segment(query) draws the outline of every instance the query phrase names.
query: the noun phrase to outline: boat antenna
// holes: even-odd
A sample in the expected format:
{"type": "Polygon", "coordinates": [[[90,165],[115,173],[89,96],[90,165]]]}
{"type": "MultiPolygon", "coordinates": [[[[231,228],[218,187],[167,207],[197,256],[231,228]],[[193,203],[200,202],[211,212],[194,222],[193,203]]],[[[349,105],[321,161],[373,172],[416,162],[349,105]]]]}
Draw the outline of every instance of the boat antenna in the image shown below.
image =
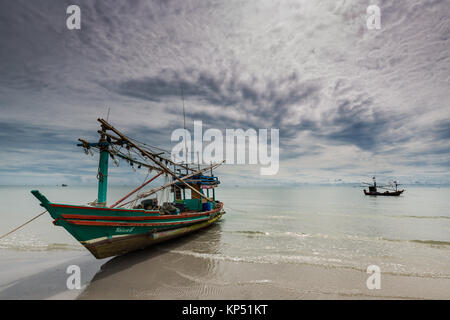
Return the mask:
{"type": "Polygon", "coordinates": [[[197,151],[197,155],[198,165],[198,170],[200,170],[200,162],[199,155],[199,151],[197,151]]]}
{"type": "MultiPolygon", "coordinates": [[[[182,83],[180,83],[181,94],[182,98],[183,112],[184,130],[184,136],[185,134],[184,140],[185,146],[186,166],[188,166],[187,154],[186,133],[186,121],[185,112],[184,95],[182,83]]],[[[186,175],[188,172],[186,168],[186,170],[186,175]]]]}
{"type": "Polygon", "coordinates": [[[110,108],[111,107],[108,107],[107,118],[106,122],[107,121],[109,120],[110,108]]]}

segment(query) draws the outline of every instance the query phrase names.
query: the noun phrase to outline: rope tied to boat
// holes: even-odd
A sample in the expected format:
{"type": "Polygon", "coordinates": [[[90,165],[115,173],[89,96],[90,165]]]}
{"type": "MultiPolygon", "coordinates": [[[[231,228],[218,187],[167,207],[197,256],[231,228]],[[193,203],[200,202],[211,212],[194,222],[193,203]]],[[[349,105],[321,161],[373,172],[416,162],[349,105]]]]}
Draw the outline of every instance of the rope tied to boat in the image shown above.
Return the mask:
{"type": "Polygon", "coordinates": [[[103,182],[103,178],[104,176],[102,172],[100,171],[98,171],[97,175],[97,179],[102,182],[103,182]]]}
{"type": "Polygon", "coordinates": [[[33,218],[24,223],[11,231],[1,236],[0,239],[2,239],[9,235],[18,230],[27,224],[41,216],[47,212],[47,210],[45,210],[45,211],[41,213],[33,218]]]}
{"type": "Polygon", "coordinates": [[[246,213],[249,211],[237,209],[233,208],[228,205],[226,205],[226,208],[228,208],[234,211],[245,213],[246,213]]]}

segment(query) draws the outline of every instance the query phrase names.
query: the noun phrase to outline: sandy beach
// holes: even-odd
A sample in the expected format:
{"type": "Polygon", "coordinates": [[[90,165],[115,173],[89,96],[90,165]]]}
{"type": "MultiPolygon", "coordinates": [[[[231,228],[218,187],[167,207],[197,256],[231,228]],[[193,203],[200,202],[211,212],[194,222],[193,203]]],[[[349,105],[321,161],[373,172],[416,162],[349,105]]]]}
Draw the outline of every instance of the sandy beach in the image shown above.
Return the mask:
{"type": "Polygon", "coordinates": [[[95,275],[90,283],[78,298],[83,299],[246,299],[280,299],[284,300],[297,299],[450,299],[450,279],[438,279],[382,274],[381,289],[368,290],[366,286],[366,281],[369,275],[362,271],[343,268],[329,268],[310,265],[250,263],[236,261],[218,260],[176,253],[184,244],[182,240],[176,240],[167,244],[112,259],[103,265],[100,272],[95,275]]]}
{"type": "Polygon", "coordinates": [[[407,276],[388,274],[382,274],[381,289],[368,290],[366,286],[366,281],[369,275],[363,271],[349,268],[324,267],[315,265],[252,263],[222,259],[199,255],[186,254],[184,249],[193,241],[204,240],[205,234],[196,234],[183,239],[178,239],[143,250],[110,259],[97,260],[84,252],[32,252],[15,254],[8,253],[9,259],[2,259],[0,266],[2,272],[0,292],[0,299],[170,299],[231,299],[291,300],[300,299],[450,299],[450,279],[407,276]],[[68,290],[66,284],[68,266],[74,264],[80,266],[82,287],[80,290],[68,290]]]}
{"type": "Polygon", "coordinates": [[[75,299],[82,291],[105,261],[94,260],[88,252],[78,251],[22,251],[0,250],[0,300],[31,300],[54,299],[75,299]],[[66,282],[69,275],[66,272],[69,265],[78,265],[82,271],[81,274],[81,290],[68,290],[66,282]]]}
{"type": "MultiPolygon", "coordinates": [[[[229,209],[223,220],[205,230],[139,251],[116,257],[98,260],[60,228],[56,228],[47,217],[0,241],[0,299],[270,299],[450,299],[448,219],[444,212],[447,190],[409,190],[417,201],[396,199],[366,201],[352,189],[319,188],[315,190],[244,190],[225,189],[221,192],[225,202],[240,201],[240,211],[229,209]],[[366,272],[368,265],[378,265],[381,271],[381,289],[368,290],[366,283],[369,276],[366,272]],[[68,278],[67,268],[72,265],[80,267],[81,289],[68,290],[66,283],[68,278]],[[434,206],[421,201],[420,195],[435,195],[434,206]],[[284,207],[273,209],[279,198],[283,197],[284,207]],[[317,201],[316,192],[329,201],[317,201]]],[[[35,203],[31,199],[16,208],[9,224],[2,226],[5,232],[24,219],[24,212],[35,203]]],[[[10,199],[19,199],[25,191],[18,188],[3,190],[11,194],[10,199]]],[[[81,198],[92,190],[72,188],[70,194],[81,198]]],[[[61,194],[70,196],[59,189],[54,189],[61,194]]],[[[118,194],[124,191],[112,189],[118,194]]]]}

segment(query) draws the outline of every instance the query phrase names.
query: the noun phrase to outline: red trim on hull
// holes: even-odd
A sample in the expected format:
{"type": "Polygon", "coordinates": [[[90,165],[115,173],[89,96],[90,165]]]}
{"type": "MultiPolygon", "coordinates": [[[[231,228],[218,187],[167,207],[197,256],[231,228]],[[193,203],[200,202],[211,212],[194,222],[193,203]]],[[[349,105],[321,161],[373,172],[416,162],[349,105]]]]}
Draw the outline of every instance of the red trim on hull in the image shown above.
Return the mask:
{"type": "Polygon", "coordinates": [[[196,217],[209,215],[212,211],[199,214],[188,214],[172,215],[150,216],[110,216],[88,215],[62,214],[63,219],[82,219],[87,220],[85,219],[92,220],[128,220],[132,221],[153,220],[179,219],[192,217],[196,217]]]}
{"type": "Polygon", "coordinates": [[[103,222],[97,221],[75,220],[65,220],[69,223],[77,225],[100,226],[114,226],[112,227],[118,226],[116,227],[123,226],[144,226],[148,227],[155,226],[165,226],[176,225],[194,223],[206,220],[210,219],[209,218],[209,216],[204,218],[191,221],[193,220],[176,222],[160,223],[138,223],[116,222],[103,222]]]}
{"type": "Polygon", "coordinates": [[[153,214],[157,214],[160,212],[158,211],[148,211],[141,209],[122,209],[103,207],[95,207],[81,206],[73,205],[55,204],[51,203],[50,205],[51,207],[62,208],[66,208],[81,209],[90,210],[111,211],[118,211],[123,212],[140,213],[153,214]]]}
{"type": "MultiPolygon", "coordinates": [[[[223,207],[223,203],[221,203],[219,208],[212,210],[195,214],[169,215],[147,216],[110,216],[74,214],[61,214],[61,220],[65,221],[71,224],[78,225],[103,226],[166,226],[195,223],[210,219],[210,215],[220,212],[223,207]],[[104,221],[95,221],[98,220],[105,220],[138,221],[153,220],[184,219],[195,218],[197,217],[205,217],[192,220],[174,222],[156,222],[140,223],[126,222],[104,221]]],[[[55,207],[65,207],[89,210],[93,209],[93,208],[84,206],[58,205],[50,204],[55,207]]],[[[113,211],[117,211],[117,209],[107,208],[96,208],[94,209],[99,209],[113,211]]],[[[128,210],[119,210],[122,211],[126,211],[136,213],[136,209],[132,211],[128,210]]],[[[139,211],[137,212],[141,213],[143,212],[139,211]]]]}
{"type": "Polygon", "coordinates": [[[147,232],[136,234],[130,234],[119,237],[101,240],[94,242],[81,242],[96,258],[100,259],[121,254],[143,248],[153,244],[194,232],[198,230],[209,226],[218,220],[222,217],[222,213],[220,213],[207,221],[185,226],[178,229],[174,229],[154,232],[147,232]],[[156,238],[152,235],[158,235],[156,238]]]}

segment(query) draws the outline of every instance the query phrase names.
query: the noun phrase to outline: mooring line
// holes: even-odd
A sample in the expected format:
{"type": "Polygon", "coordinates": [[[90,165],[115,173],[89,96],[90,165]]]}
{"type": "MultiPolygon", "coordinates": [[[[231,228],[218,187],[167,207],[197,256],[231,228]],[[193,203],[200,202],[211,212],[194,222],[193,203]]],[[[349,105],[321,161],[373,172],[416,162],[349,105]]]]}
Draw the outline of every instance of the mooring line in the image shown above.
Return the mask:
{"type": "Polygon", "coordinates": [[[1,236],[0,239],[2,239],[12,233],[16,231],[32,221],[43,215],[43,214],[47,212],[47,210],[45,210],[45,211],[41,213],[33,218],[29,220],[23,224],[9,232],[1,236]]]}
{"type": "Polygon", "coordinates": [[[228,208],[234,211],[246,213],[249,211],[243,210],[235,209],[231,207],[228,205],[224,205],[224,207],[228,208]]]}

